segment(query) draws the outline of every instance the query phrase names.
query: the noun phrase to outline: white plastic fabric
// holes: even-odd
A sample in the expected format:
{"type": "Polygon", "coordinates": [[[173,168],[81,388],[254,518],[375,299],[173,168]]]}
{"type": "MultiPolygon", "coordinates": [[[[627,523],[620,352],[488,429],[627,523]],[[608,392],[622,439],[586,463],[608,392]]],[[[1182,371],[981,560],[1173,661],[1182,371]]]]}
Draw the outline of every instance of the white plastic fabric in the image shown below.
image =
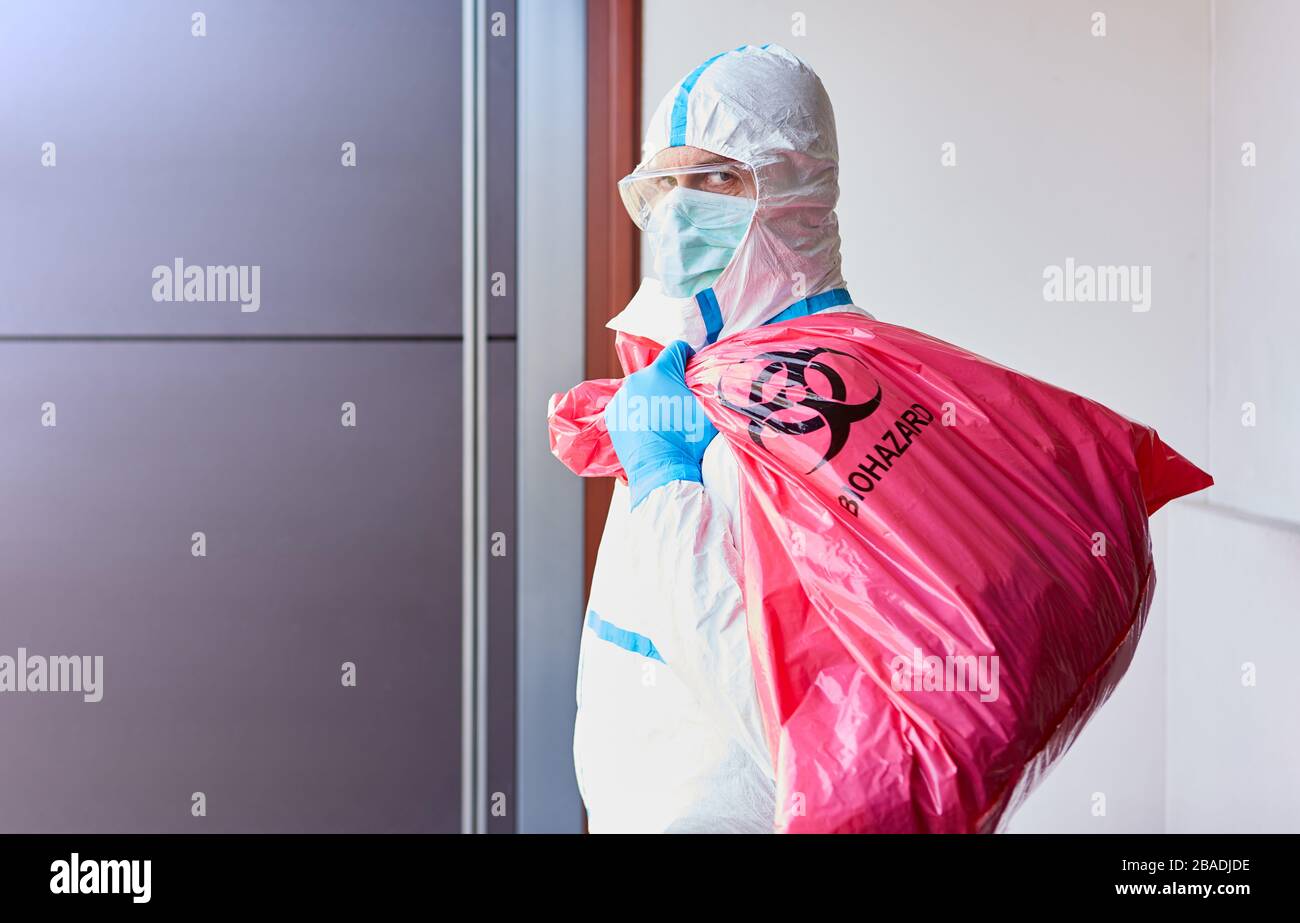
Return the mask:
{"type": "MultiPolygon", "coordinates": [[[[737,465],[729,444],[718,437],[704,454],[702,484],[674,481],[654,491],[633,511],[625,485],[616,485],[596,564],[579,662],[575,765],[591,832],[771,832],[775,811],[775,780],[756,695],[740,586],[737,465]],[[590,613],[608,627],[603,638],[591,625],[590,613]],[[643,641],[651,643],[658,656],[647,656],[643,641]]],[[[673,141],[673,111],[686,114],[679,141],[750,164],[759,179],[755,217],[735,256],[711,289],[721,316],[717,338],[762,324],[801,300],[842,286],[835,204],[838,195],[836,134],[830,103],[816,75],[785,48],[746,46],[716,58],[698,74],[681,103],[684,80],[670,90],[652,120],[645,142],[647,160],[673,141]]],[[[648,278],[632,302],[607,326],[664,344],[680,338],[699,348],[710,338],[709,323],[697,298],[670,299],[648,278]]],[[[832,310],[865,312],[850,304],[832,310]]]]}
{"type": "Polygon", "coordinates": [[[740,569],[734,540],[736,491],[736,461],[725,441],[716,438],[705,453],[704,468],[710,487],[677,480],[656,490],[632,511],[626,486],[616,486],[597,561],[589,607],[604,621],[652,641],[661,661],[599,637],[589,626],[584,628],[579,664],[575,765],[591,832],[771,832],[775,808],[775,782],[756,697],[739,583],[740,569]]]}

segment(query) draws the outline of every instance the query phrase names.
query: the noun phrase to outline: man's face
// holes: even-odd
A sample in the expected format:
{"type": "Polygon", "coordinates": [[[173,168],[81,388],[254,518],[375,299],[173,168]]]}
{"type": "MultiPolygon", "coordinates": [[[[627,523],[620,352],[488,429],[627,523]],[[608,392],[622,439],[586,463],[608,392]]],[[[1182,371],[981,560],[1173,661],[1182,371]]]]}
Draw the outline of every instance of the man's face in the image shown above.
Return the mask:
{"type": "MultiPolygon", "coordinates": [[[[756,194],[753,178],[749,171],[737,172],[720,172],[714,173],[707,172],[681,174],[673,179],[675,183],[683,187],[725,195],[754,198],[756,194]]],[[[647,171],[655,171],[712,164],[739,164],[739,162],[696,147],[683,146],[668,148],[662,151],[642,168],[647,171]]]]}

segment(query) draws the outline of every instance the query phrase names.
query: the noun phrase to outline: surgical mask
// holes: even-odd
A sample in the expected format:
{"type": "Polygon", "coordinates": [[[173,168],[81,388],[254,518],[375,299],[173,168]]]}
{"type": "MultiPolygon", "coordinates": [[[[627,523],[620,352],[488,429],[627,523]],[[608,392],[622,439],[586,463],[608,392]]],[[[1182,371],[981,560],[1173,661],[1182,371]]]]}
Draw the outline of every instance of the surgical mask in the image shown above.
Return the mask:
{"type": "Polygon", "coordinates": [[[656,206],[646,227],[654,257],[654,265],[665,294],[679,298],[691,297],[712,285],[729,263],[744,237],[755,211],[756,203],[753,198],[712,193],[686,187],[677,187],[667,194],[656,206]]]}

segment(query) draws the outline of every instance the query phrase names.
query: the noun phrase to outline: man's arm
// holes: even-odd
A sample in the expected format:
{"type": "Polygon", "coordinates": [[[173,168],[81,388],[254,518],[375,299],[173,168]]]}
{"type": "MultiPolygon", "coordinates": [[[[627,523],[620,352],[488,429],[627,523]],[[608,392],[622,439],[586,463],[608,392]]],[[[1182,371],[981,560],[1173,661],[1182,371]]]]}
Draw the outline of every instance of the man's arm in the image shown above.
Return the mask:
{"type": "Polygon", "coordinates": [[[605,417],[611,440],[629,481],[629,559],[638,576],[627,590],[652,597],[636,601],[657,626],[655,642],[666,665],[687,688],[721,732],[740,743],[766,773],[774,777],[755,689],[741,585],[742,575],[737,541],[736,502],[738,486],[735,456],[723,442],[709,449],[717,434],[685,382],[685,367],[693,351],[682,341],[674,341],[649,366],[629,376],[606,408],[605,417]],[[682,409],[679,420],[641,412],[655,405],[682,409]],[[703,470],[708,457],[711,483],[705,488],[703,470]]]}
{"type": "MultiPolygon", "coordinates": [[[[656,642],[667,667],[688,688],[720,731],[740,744],[769,777],[775,778],[756,693],[741,586],[741,565],[728,508],[716,498],[719,489],[677,479],[653,490],[632,512],[630,556],[638,568],[654,569],[648,580],[638,580],[636,585],[653,587],[656,605],[662,608],[656,642]]],[[[734,477],[735,461],[728,446],[720,447],[726,458],[718,467],[729,465],[734,477]]]]}

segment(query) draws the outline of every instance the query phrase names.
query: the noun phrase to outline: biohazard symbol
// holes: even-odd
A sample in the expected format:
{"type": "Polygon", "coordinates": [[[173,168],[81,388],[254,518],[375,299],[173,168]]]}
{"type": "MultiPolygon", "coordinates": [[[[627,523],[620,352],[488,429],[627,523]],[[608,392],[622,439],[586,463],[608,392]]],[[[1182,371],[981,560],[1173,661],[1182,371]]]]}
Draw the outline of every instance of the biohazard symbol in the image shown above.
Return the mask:
{"type": "Polygon", "coordinates": [[[848,441],[852,425],[870,416],[881,404],[882,390],[877,380],[867,375],[874,388],[874,395],[861,404],[848,402],[848,387],[843,376],[831,363],[831,357],[840,357],[866,370],[865,364],[850,354],[827,348],[807,348],[797,350],[765,353],[755,357],[752,361],[766,363],[750,383],[747,403],[737,403],[728,399],[720,383],[718,396],[722,404],[749,417],[748,431],[754,442],[763,448],[764,429],[788,436],[805,436],[825,428],[829,428],[829,441],[821,459],[808,473],[814,471],[836,456],[848,441]],[[808,383],[810,373],[814,373],[827,383],[830,393],[823,395],[808,383]]]}

